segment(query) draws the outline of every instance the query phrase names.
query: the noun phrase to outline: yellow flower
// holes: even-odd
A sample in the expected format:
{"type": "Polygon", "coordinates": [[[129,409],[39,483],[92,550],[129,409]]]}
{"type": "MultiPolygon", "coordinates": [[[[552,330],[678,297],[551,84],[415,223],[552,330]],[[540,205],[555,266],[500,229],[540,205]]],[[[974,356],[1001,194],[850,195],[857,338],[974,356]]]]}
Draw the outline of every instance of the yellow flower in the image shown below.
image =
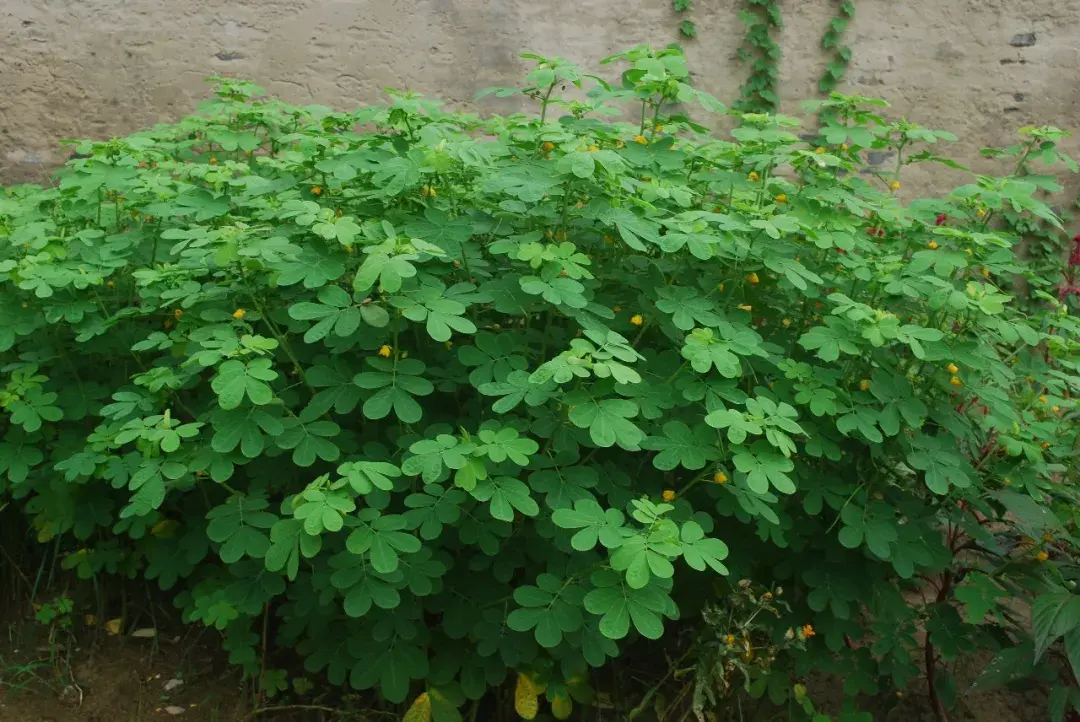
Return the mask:
{"type": "Polygon", "coordinates": [[[980,272],[984,277],[989,278],[990,274],[990,272],[988,268],[983,267],[980,272]]]}
{"type": "Polygon", "coordinates": [[[792,321],[788,318],[784,318],[781,322],[784,327],[786,328],[790,326],[792,321]]]}
{"type": "Polygon", "coordinates": [[[637,135],[632,139],[637,143],[641,144],[645,144],[648,142],[646,138],[642,135],[637,135]]]}
{"type": "Polygon", "coordinates": [[[734,645],[735,639],[734,635],[729,634],[724,636],[724,642],[728,645],[734,645]]]}
{"type": "Polygon", "coordinates": [[[115,286],[115,282],[111,280],[106,283],[107,287],[113,287],[115,286]]]}
{"type": "Polygon", "coordinates": [[[316,185],[311,188],[311,193],[314,195],[321,195],[322,191],[322,190],[321,186],[316,185]]]}
{"type": "Polygon", "coordinates": [[[173,313],[174,318],[178,320],[184,313],[185,312],[181,309],[175,309],[173,313]]]}
{"type": "Polygon", "coordinates": [[[217,159],[215,157],[211,156],[209,160],[209,164],[214,165],[218,164],[217,163],[217,159]]]}
{"type": "Polygon", "coordinates": [[[722,282],[718,284],[717,289],[721,292],[723,292],[725,287],[724,282],[723,284],[722,282]]]}
{"type": "Polygon", "coordinates": [[[1004,485],[1008,486],[1012,484],[1011,479],[1007,477],[1006,477],[1002,479],[1004,485]]]}
{"type": "Polygon", "coordinates": [[[382,345],[378,351],[378,355],[385,358],[390,358],[392,351],[392,347],[388,345],[382,345]]]}
{"type": "Polygon", "coordinates": [[[541,147],[543,151],[547,152],[552,150],[556,146],[551,142],[544,142],[541,147]]]}
{"type": "Polygon", "coordinates": [[[962,380],[956,376],[952,376],[949,381],[950,384],[954,386],[959,387],[963,385],[962,380]]]}
{"type": "Polygon", "coordinates": [[[1045,543],[1050,543],[1053,541],[1053,537],[1049,534],[1044,534],[1042,538],[1045,543]]]}
{"type": "Polygon", "coordinates": [[[901,187],[901,183],[898,181],[893,181],[890,185],[890,189],[894,191],[899,190],[901,187]]]}
{"type": "Polygon", "coordinates": [[[955,374],[958,373],[958,367],[954,363],[950,363],[946,368],[947,372],[951,374],[955,374]]]}
{"type": "Polygon", "coordinates": [[[842,151],[845,151],[849,149],[849,148],[848,144],[844,143],[842,143],[840,147],[842,151]]]}
{"type": "Polygon", "coordinates": [[[742,311],[751,312],[752,310],[752,306],[747,304],[737,305],[738,310],[744,310],[742,311]]]}
{"type": "Polygon", "coordinates": [[[675,491],[669,489],[662,492],[662,499],[666,502],[670,502],[674,500],[676,495],[675,491]]]}
{"type": "Polygon", "coordinates": [[[1043,551],[1039,551],[1035,556],[1040,561],[1044,561],[1048,560],[1049,556],[1047,552],[1043,551]]]}
{"type": "Polygon", "coordinates": [[[864,379],[860,381],[860,389],[864,391],[868,390],[870,385],[870,384],[869,380],[865,379],[864,379]]]}
{"type": "Polygon", "coordinates": [[[986,210],[981,208],[980,207],[977,211],[977,215],[980,219],[986,215],[986,210]]]}
{"type": "Polygon", "coordinates": [[[759,176],[757,172],[751,171],[748,175],[748,179],[752,182],[758,182],[759,180],[759,176]]]}
{"type": "Polygon", "coordinates": [[[714,474],[714,482],[718,484],[723,484],[727,482],[728,478],[726,474],[721,471],[719,471],[714,474]]]}
{"type": "Polygon", "coordinates": [[[624,143],[621,141],[616,141],[616,148],[620,149],[624,147],[624,143]]]}
{"type": "Polygon", "coordinates": [[[636,314],[630,318],[630,323],[636,326],[640,326],[643,324],[644,320],[643,316],[640,314],[636,314]]]}
{"type": "Polygon", "coordinates": [[[928,243],[928,247],[932,250],[938,249],[939,245],[935,240],[934,242],[933,240],[928,243]]]}
{"type": "Polygon", "coordinates": [[[774,201],[779,204],[784,204],[787,200],[786,194],[781,193],[774,197],[774,201]]]}
{"type": "Polygon", "coordinates": [[[614,310],[616,313],[621,312],[622,309],[621,306],[616,305],[614,308],[614,310]]]}
{"type": "Polygon", "coordinates": [[[826,153],[826,149],[823,147],[818,147],[815,149],[815,153],[820,155],[826,153]]]}
{"type": "Polygon", "coordinates": [[[1054,413],[1059,413],[1061,409],[1060,410],[1060,406],[1056,405],[1052,405],[1054,406],[1051,406],[1051,411],[1054,413]]]}
{"type": "Polygon", "coordinates": [[[1047,403],[1047,396],[1041,394],[1038,398],[1039,402],[1043,403],[1043,404],[1047,403]]]}
{"type": "Polygon", "coordinates": [[[595,152],[599,150],[598,146],[594,145],[589,145],[587,149],[589,153],[590,152],[595,152]]]}
{"type": "Polygon", "coordinates": [[[233,312],[232,317],[238,320],[245,318],[246,312],[243,308],[238,308],[233,312]]]}
{"type": "Polygon", "coordinates": [[[800,628],[800,633],[803,638],[808,638],[812,637],[817,634],[811,624],[807,624],[800,628]]]}
{"type": "Polygon", "coordinates": [[[663,130],[663,125],[658,123],[655,127],[655,131],[658,132],[662,132],[663,130]]]}
{"type": "Polygon", "coordinates": [[[747,274],[746,279],[751,285],[755,285],[759,283],[759,276],[754,272],[750,272],[752,273],[747,274]]]}

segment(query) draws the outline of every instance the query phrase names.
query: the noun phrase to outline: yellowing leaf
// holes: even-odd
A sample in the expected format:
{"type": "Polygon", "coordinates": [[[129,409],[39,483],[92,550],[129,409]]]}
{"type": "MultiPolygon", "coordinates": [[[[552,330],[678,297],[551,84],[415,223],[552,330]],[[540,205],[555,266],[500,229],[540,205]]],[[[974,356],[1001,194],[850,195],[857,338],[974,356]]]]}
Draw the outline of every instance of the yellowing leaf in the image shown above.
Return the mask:
{"type": "Polygon", "coordinates": [[[552,713],[557,720],[565,720],[569,718],[573,710],[573,704],[569,696],[560,696],[555,697],[551,703],[552,713]]]}
{"type": "Polygon", "coordinates": [[[116,635],[120,633],[122,620],[118,618],[117,619],[109,620],[104,623],[104,628],[107,633],[111,635],[116,635]]]}
{"type": "Polygon", "coordinates": [[[427,692],[423,692],[414,701],[406,713],[403,718],[403,722],[430,722],[431,718],[431,701],[427,692]]]}
{"type": "Polygon", "coordinates": [[[531,720],[535,718],[539,708],[539,694],[543,691],[529,675],[519,673],[516,685],[514,699],[514,708],[522,719],[531,720]]]}
{"type": "Polygon", "coordinates": [[[151,534],[156,537],[164,538],[168,538],[172,536],[174,531],[178,525],[178,521],[167,519],[165,519],[160,521],[152,527],[151,534]]]}

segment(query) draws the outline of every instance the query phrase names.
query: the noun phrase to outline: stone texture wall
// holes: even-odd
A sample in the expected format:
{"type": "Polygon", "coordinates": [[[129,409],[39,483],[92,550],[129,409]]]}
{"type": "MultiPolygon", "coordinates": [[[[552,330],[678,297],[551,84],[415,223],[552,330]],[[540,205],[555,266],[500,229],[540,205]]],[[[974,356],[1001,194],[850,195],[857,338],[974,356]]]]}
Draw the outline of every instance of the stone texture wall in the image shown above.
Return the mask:
{"type": "MultiPolygon", "coordinates": [[[[414,90],[468,105],[479,88],[515,82],[523,67],[516,54],[526,50],[562,56],[599,71],[598,59],[637,43],[665,44],[679,39],[669,0],[0,0],[0,181],[43,180],[48,169],[65,160],[58,139],[74,137],[105,138],[189,113],[208,92],[202,78],[219,72],[250,78],[290,102],[316,102],[342,109],[377,100],[386,85],[414,90]]],[[[948,152],[982,170],[994,168],[977,157],[980,146],[1010,143],[1016,127],[1042,122],[1080,130],[1080,0],[856,0],[857,18],[845,37],[855,52],[844,90],[889,100],[894,114],[957,133],[961,138],[948,152]]],[[[699,38],[684,43],[699,85],[727,102],[733,99],[747,70],[734,56],[744,29],[736,17],[742,0],[697,0],[692,14],[699,38]]],[[[781,90],[787,111],[796,111],[800,100],[816,96],[816,81],[828,61],[818,42],[837,0],[780,0],[787,26],[782,34],[781,90]]],[[[927,186],[931,179],[925,170],[909,187],[927,186]]],[[[1080,142],[1071,141],[1068,149],[1080,156],[1080,142]]],[[[491,101],[481,101],[480,108],[496,109],[491,101]]]]}

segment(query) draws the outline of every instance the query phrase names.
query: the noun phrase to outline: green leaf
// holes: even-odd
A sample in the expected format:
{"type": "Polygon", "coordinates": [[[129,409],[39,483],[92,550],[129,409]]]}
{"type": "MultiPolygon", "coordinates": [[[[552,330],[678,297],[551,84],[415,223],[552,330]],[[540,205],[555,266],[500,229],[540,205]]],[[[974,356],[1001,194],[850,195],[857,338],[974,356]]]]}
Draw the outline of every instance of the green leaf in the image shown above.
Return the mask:
{"type": "Polygon", "coordinates": [[[637,404],[632,401],[621,399],[595,400],[583,394],[572,394],[567,396],[567,402],[571,407],[568,418],[576,427],[589,429],[591,440],[599,447],[606,448],[617,444],[622,448],[629,451],[639,450],[641,444],[647,437],[630,419],[638,414],[637,404]]]}
{"type": "Polygon", "coordinates": [[[668,471],[680,466],[692,470],[702,469],[710,462],[721,458],[716,443],[716,435],[705,426],[698,424],[692,428],[679,421],[669,421],[663,425],[664,437],[650,437],[640,444],[643,448],[662,452],[653,457],[653,464],[657,469],[668,471]]]}
{"type": "Polygon", "coordinates": [[[689,521],[683,524],[680,533],[680,545],[683,558],[691,568],[700,571],[710,568],[719,574],[728,575],[729,571],[725,565],[720,562],[728,556],[728,547],[720,539],[706,538],[704,530],[697,522],[689,521]]]}
{"type": "Polygon", "coordinates": [[[578,631],[583,625],[581,606],[584,593],[579,587],[568,584],[551,574],[540,574],[536,581],[536,586],[527,585],[516,588],[513,595],[515,602],[522,606],[509,614],[506,621],[509,628],[519,632],[533,630],[535,639],[541,646],[549,648],[557,647],[562,643],[564,634],[578,631]]]}
{"type": "MultiPolygon", "coordinates": [[[[316,537],[324,531],[335,532],[340,531],[344,524],[343,517],[355,510],[356,506],[351,497],[340,491],[326,490],[319,488],[309,488],[297,496],[293,501],[295,518],[303,520],[305,533],[316,537]]],[[[323,480],[329,478],[325,475],[319,478],[323,480]]]]}
{"type": "Polygon", "coordinates": [[[1007,597],[1006,592],[994,582],[992,578],[985,574],[978,572],[972,572],[967,576],[962,584],[956,588],[955,595],[964,605],[964,615],[965,621],[975,624],[981,623],[989,612],[997,607],[997,599],[1007,597]]]}
{"type": "Polygon", "coordinates": [[[747,486],[756,494],[768,493],[770,485],[782,494],[793,494],[797,488],[788,473],[794,470],[794,464],[788,459],[774,452],[761,442],[757,442],[749,449],[737,452],[731,460],[739,471],[745,473],[747,486]]]}
{"type": "Polygon", "coordinates": [[[378,509],[367,508],[361,510],[356,516],[362,524],[350,534],[346,541],[346,548],[353,554],[367,554],[373,569],[377,572],[387,574],[398,569],[400,562],[399,555],[415,553],[421,549],[421,542],[416,537],[400,530],[407,528],[406,518],[400,515],[382,515],[378,509]]]}
{"type": "Polygon", "coordinates": [[[353,382],[362,389],[379,389],[376,393],[367,399],[363,406],[364,417],[374,420],[385,418],[392,410],[397,418],[404,423],[416,423],[423,417],[423,409],[414,397],[430,395],[434,390],[434,384],[421,376],[426,370],[426,366],[423,362],[413,359],[403,359],[392,361],[370,358],[366,361],[377,370],[373,372],[365,372],[355,375],[353,382]]]}
{"type": "Polygon", "coordinates": [[[520,436],[518,431],[510,426],[496,429],[483,429],[477,433],[480,444],[476,447],[476,453],[487,455],[492,462],[500,463],[508,459],[513,463],[523,467],[528,465],[530,457],[538,452],[541,446],[531,439],[520,436]]]}
{"type": "Polygon", "coordinates": [[[616,548],[622,544],[623,537],[622,533],[625,516],[617,509],[603,509],[594,499],[582,499],[574,502],[573,509],[557,508],[552,515],[552,520],[555,525],[564,529],[578,530],[571,539],[572,548],[582,552],[591,550],[598,542],[608,549],[616,548]]]}
{"type": "Polygon", "coordinates": [[[348,484],[357,494],[364,495],[371,494],[374,490],[391,491],[394,486],[393,479],[401,476],[402,472],[397,466],[386,462],[361,460],[342,463],[337,469],[337,473],[343,477],[348,484]]]}
{"type": "Polygon", "coordinates": [[[246,397],[253,405],[266,405],[273,399],[273,392],[267,382],[277,379],[278,373],[271,368],[271,360],[264,358],[257,358],[245,363],[238,360],[229,360],[222,363],[210,385],[217,395],[220,407],[225,410],[238,408],[246,397]]]}
{"type": "Polygon", "coordinates": [[[605,569],[593,574],[592,582],[596,588],[589,592],[584,599],[584,607],[590,614],[601,615],[599,630],[607,639],[620,640],[628,635],[631,623],[638,632],[648,639],[658,639],[663,635],[662,615],[670,600],[658,586],[652,585],[637,589],[630,588],[618,575],[605,569]]]}
{"type": "Polygon", "coordinates": [[[1080,626],[1080,596],[1065,590],[1059,590],[1039,595],[1032,604],[1031,613],[1032,624],[1035,640],[1035,660],[1041,658],[1046,649],[1057,639],[1080,626]]]}
{"type": "Polygon", "coordinates": [[[270,540],[263,530],[272,528],[279,518],[266,510],[269,505],[265,499],[237,495],[232,497],[224,504],[211,508],[206,517],[209,522],[206,528],[206,534],[212,541],[221,545],[219,552],[222,561],[228,564],[235,563],[245,556],[260,559],[266,555],[270,547],[270,540]]]}
{"type": "Polygon", "coordinates": [[[482,502],[489,502],[489,510],[493,518],[510,522],[515,519],[515,511],[527,516],[536,516],[539,512],[539,507],[529,494],[529,487],[522,482],[512,478],[499,476],[478,481],[476,487],[470,492],[473,497],[482,502]]]}
{"type": "Polygon", "coordinates": [[[672,522],[666,522],[651,530],[626,536],[611,555],[611,565],[614,570],[624,572],[627,584],[633,589],[640,589],[648,585],[653,576],[668,580],[674,575],[674,568],[670,561],[681,553],[681,547],[678,542],[678,529],[672,522]]]}

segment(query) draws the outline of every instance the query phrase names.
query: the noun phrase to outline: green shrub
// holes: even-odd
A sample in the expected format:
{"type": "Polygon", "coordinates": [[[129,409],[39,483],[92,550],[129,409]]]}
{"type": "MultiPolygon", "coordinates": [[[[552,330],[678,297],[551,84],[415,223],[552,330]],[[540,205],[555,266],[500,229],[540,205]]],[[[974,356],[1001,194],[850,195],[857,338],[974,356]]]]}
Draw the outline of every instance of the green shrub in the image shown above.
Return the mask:
{"type": "MultiPolygon", "coordinates": [[[[691,116],[725,109],[690,85],[681,53],[638,48],[616,57],[631,67],[613,87],[560,60],[539,58],[519,93],[538,101],[540,114],[479,119],[397,92],[388,106],[343,113],[263,99],[255,85],[224,79],[202,115],[109,142],[80,143],[55,188],[13,187],[0,201],[1,492],[29,517],[40,542],[63,537],[64,566],[85,578],[111,572],[173,588],[185,620],[221,630],[232,659],[271,690],[283,679],[260,665],[263,614],[280,618],[275,641],[302,654],[307,668],[399,704],[423,692],[415,710],[443,721],[516,672],[519,712],[549,709],[561,720],[590,695],[590,673],[639,639],[656,640],[680,617],[701,643],[686,659],[697,670],[693,706],[702,710],[742,687],[813,709],[798,681],[814,669],[842,675],[852,720],[855,697],[903,687],[921,675],[916,629],[926,627],[933,705],[948,708],[958,694],[950,663],[987,647],[1031,669],[1053,639],[1070,630],[1074,480],[1078,324],[1064,301],[1044,292],[1032,316],[1015,304],[1014,279],[1027,268],[993,220],[1005,211],[1058,223],[1035,193],[1047,177],[978,177],[943,198],[902,203],[896,192],[908,164],[943,161],[926,150],[950,135],[879,117],[880,101],[831,95],[819,146],[800,141],[793,117],[744,114],[731,142],[712,138],[691,116]],[[1045,592],[1033,636],[1011,620],[1008,603],[1045,592]],[[893,154],[888,174],[865,173],[859,159],[868,148],[893,154]],[[632,125],[604,121],[614,108],[634,104],[632,125]],[[588,92],[566,100],[559,91],[588,83],[588,92]]],[[[1057,162],[1056,129],[1027,129],[1017,152],[1057,162]]]]}

